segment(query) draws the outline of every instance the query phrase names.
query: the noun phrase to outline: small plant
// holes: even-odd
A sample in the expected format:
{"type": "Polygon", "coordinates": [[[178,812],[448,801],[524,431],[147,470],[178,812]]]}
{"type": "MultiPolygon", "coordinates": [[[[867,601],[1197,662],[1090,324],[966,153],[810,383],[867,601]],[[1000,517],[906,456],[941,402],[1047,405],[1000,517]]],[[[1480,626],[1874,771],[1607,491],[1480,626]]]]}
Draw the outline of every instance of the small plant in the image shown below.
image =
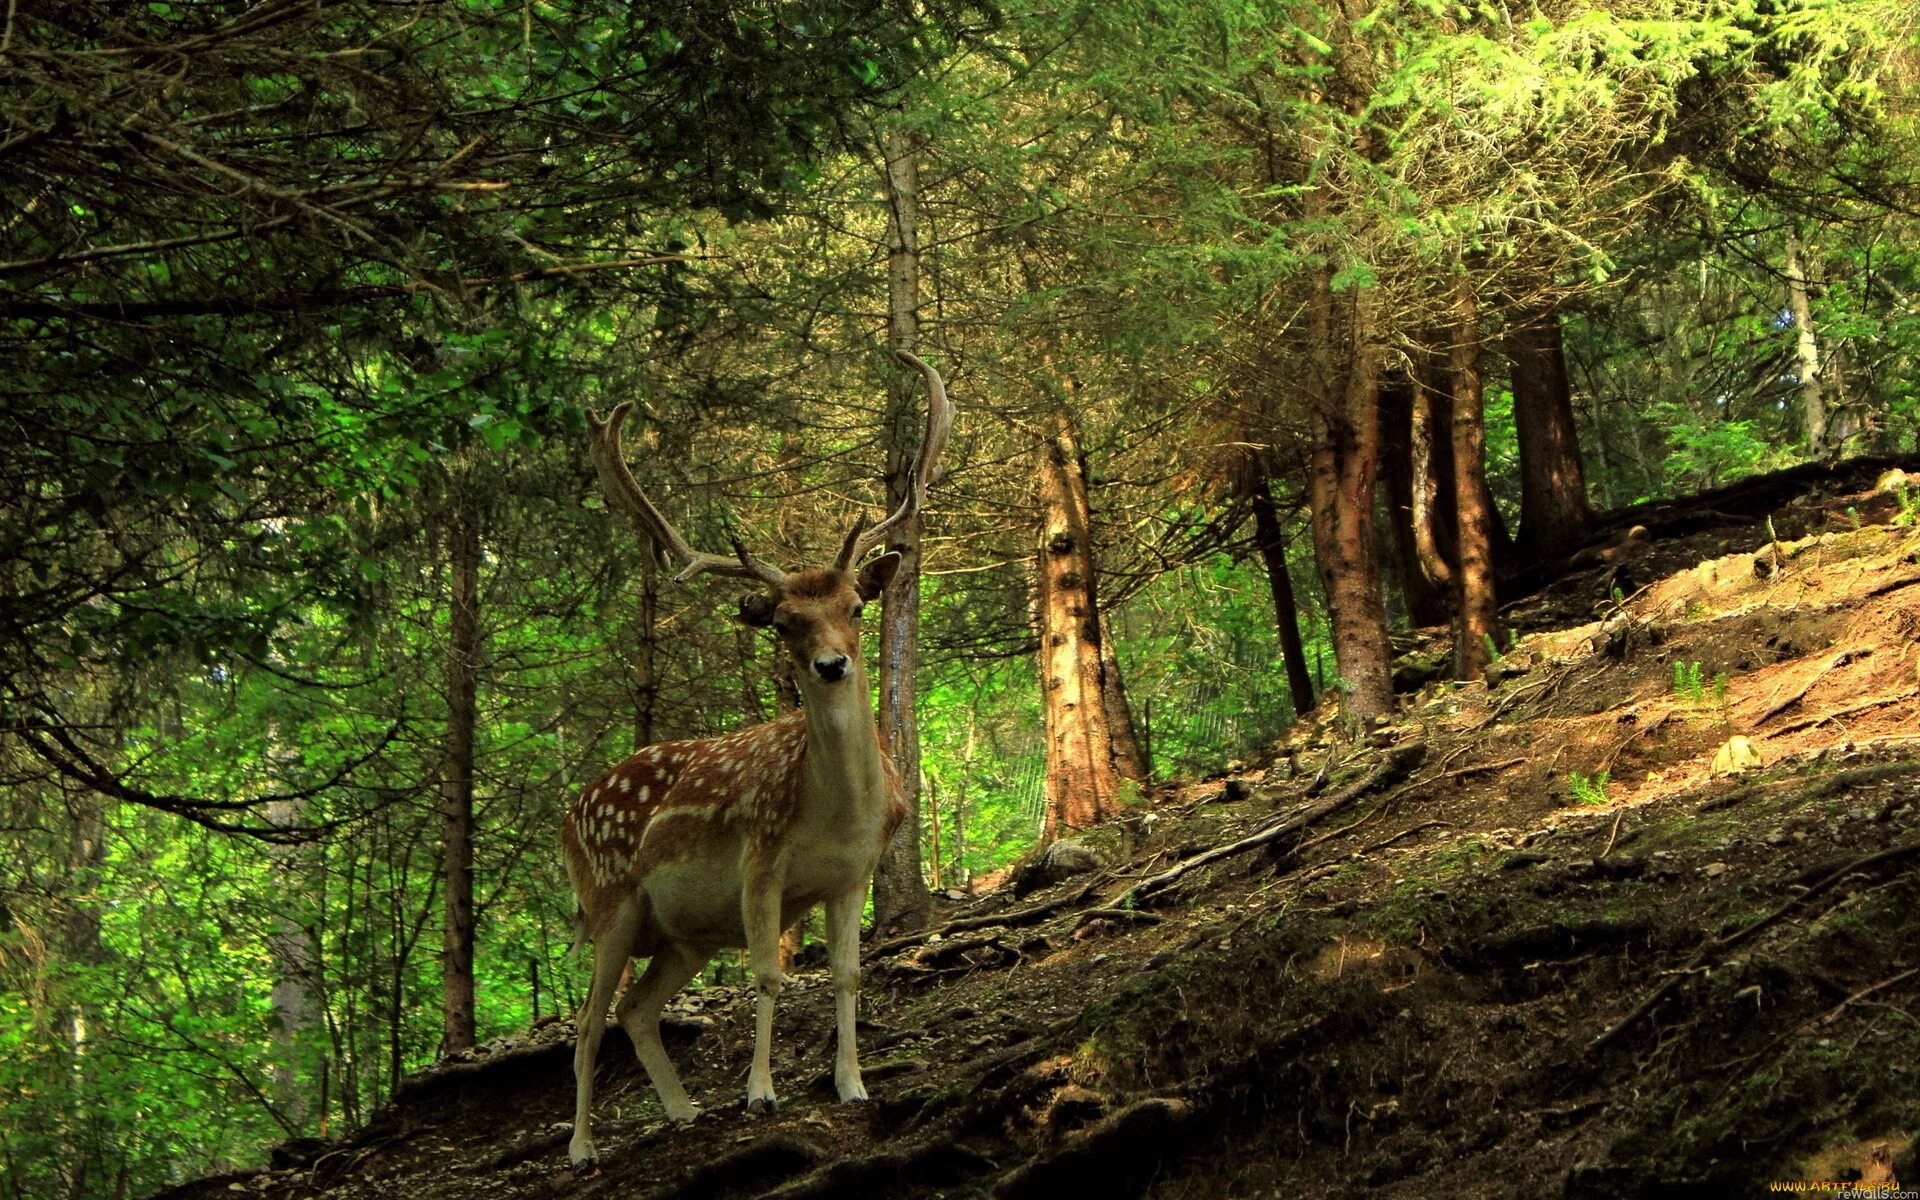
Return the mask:
{"type": "Polygon", "coordinates": [[[1673,692],[1683,700],[1702,706],[1705,701],[1705,691],[1702,681],[1702,663],[1698,661],[1678,661],[1673,662],[1673,692]]]}
{"type": "Polygon", "coordinates": [[[1730,677],[1726,672],[1717,672],[1709,680],[1704,676],[1703,663],[1696,661],[1676,661],[1673,665],[1673,692],[1685,703],[1695,708],[1725,709],[1730,677]]]}
{"type": "Polygon", "coordinates": [[[1893,494],[1901,510],[1892,517],[1890,522],[1894,527],[1909,528],[1920,525],[1920,488],[1901,487],[1894,490],[1893,494]]]}
{"type": "Polygon", "coordinates": [[[1583,806],[1599,806],[1609,802],[1610,771],[1602,770],[1588,776],[1574,770],[1568,774],[1569,791],[1574,802],[1583,806]]]}
{"type": "Polygon", "coordinates": [[[1483,633],[1483,644],[1487,654],[1489,664],[1498,663],[1503,656],[1492,633],[1483,633]]]}

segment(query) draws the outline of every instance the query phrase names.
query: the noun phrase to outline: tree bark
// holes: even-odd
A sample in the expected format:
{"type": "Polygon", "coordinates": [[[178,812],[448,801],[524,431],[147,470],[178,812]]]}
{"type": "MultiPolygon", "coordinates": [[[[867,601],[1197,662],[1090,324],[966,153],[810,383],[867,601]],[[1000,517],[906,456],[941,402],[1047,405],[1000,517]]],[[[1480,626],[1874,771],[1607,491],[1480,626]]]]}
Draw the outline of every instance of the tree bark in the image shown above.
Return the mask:
{"type": "Polygon", "coordinates": [[[1256,541],[1268,576],[1274,603],[1276,622],[1293,710],[1296,718],[1312,711],[1316,703],[1312,681],[1308,671],[1298,617],[1298,608],[1287,561],[1285,537],[1272,497],[1268,480],[1263,469],[1255,478],[1251,499],[1256,531],[1256,541]]]}
{"type": "MultiPolygon", "coordinates": [[[[278,909],[266,938],[276,977],[269,997],[275,1020],[272,1036],[277,1054],[270,1073],[274,1101],[289,1127],[304,1133],[311,1116],[302,1065],[308,1057],[304,1043],[316,1013],[315,983],[320,964],[320,947],[315,943],[314,932],[286,909],[299,909],[309,890],[300,846],[276,844],[269,849],[272,889],[278,909]]],[[[266,806],[267,823],[291,827],[303,821],[305,803],[293,800],[277,800],[266,806]]],[[[278,760],[295,758],[279,739],[277,728],[270,731],[270,756],[278,760]]],[[[319,1116],[323,1125],[327,1116],[323,1109],[319,1116]]]]}
{"type": "Polygon", "coordinates": [[[1382,481],[1389,521],[1394,539],[1395,557],[1411,623],[1417,628],[1443,624],[1449,617],[1448,588],[1431,575],[1421,552],[1420,536],[1416,529],[1416,478],[1426,474],[1415,469],[1414,413],[1416,384],[1409,377],[1396,374],[1379,389],[1382,455],[1382,481]]]}
{"type": "Polygon", "coordinates": [[[1422,573],[1450,599],[1456,586],[1455,565],[1458,556],[1457,521],[1454,499],[1455,473],[1452,437],[1453,407],[1451,385],[1447,366],[1437,354],[1422,355],[1422,369],[1417,373],[1412,401],[1410,447],[1412,479],[1411,523],[1422,573]]]}
{"type": "Polygon", "coordinates": [[[1359,734],[1392,712],[1391,649],[1374,529],[1373,503],[1379,456],[1378,383],[1380,350],[1372,324],[1376,298],[1365,288],[1352,289],[1343,305],[1336,305],[1329,271],[1321,272],[1309,320],[1315,395],[1311,414],[1314,446],[1310,464],[1310,496],[1316,560],[1327,604],[1334,651],[1343,695],[1343,718],[1349,733],[1359,734]]]}
{"type": "Polygon", "coordinates": [[[1569,555],[1585,541],[1591,520],[1558,311],[1549,305],[1521,312],[1507,339],[1521,482],[1520,553],[1532,560],[1569,555]]]}
{"type": "Polygon", "coordinates": [[[473,862],[473,782],[477,712],[477,680],[481,643],[478,615],[478,581],[482,548],[478,520],[466,491],[472,484],[464,477],[457,481],[450,547],[450,638],[446,676],[448,724],[444,750],[441,813],[443,825],[443,1031],[442,1056],[471,1049],[475,1040],[473,862]]]}
{"type": "Polygon", "coordinates": [[[1449,356],[1453,404],[1452,440],[1456,480],[1455,500],[1458,522],[1458,561],[1454,655],[1457,679],[1483,678],[1493,658],[1493,643],[1499,632],[1493,561],[1493,508],[1485,483],[1484,423],[1478,303],[1470,281],[1463,277],[1456,285],[1454,300],[1454,326],[1449,356]]]}
{"type": "Polygon", "coordinates": [[[1098,579],[1084,466],[1071,410],[1062,402],[1049,413],[1047,435],[1040,448],[1038,468],[1042,521],[1035,567],[1039,629],[1039,662],[1046,730],[1046,815],[1043,836],[1045,841],[1088,828],[1120,813],[1122,775],[1108,708],[1098,596],[1098,579]]]}
{"type": "Polygon", "coordinates": [[[637,642],[633,668],[635,706],[634,721],[634,744],[636,750],[652,744],[656,739],[655,725],[659,691],[656,661],[657,643],[658,569],[653,546],[643,543],[640,601],[635,633],[637,642]]]}
{"type": "MultiPolygon", "coordinates": [[[[903,556],[892,583],[883,594],[879,673],[881,738],[896,765],[908,812],[892,842],[884,850],[874,880],[875,930],[906,930],[924,926],[932,911],[921,863],[920,750],[915,713],[920,581],[920,516],[916,514],[895,528],[887,547],[903,556]]],[[[919,324],[918,180],[916,150],[910,133],[894,128],[883,135],[884,181],[888,202],[889,340],[894,350],[916,350],[919,324]]],[[[899,370],[889,376],[889,422],[887,456],[888,508],[898,505],[910,488],[921,381],[899,370]]]]}
{"type": "Polygon", "coordinates": [[[1115,652],[1110,620],[1103,608],[1100,647],[1102,670],[1103,698],[1107,722],[1112,737],[1116,768],[1123,779],[1144,786],[1150,781],[1151,765],[1147,760],[1139,738],[1131,706],[1115,652]]]}
{"type": "Polygon", "coordinates": [[[1804,427],[1809,456],[1815,458],[1825,457],[1829,450],[1827,407],[1820,349],[1813,320],[1809,282],[1805,267],[1803,247],[1797,234],[1789,230],[1786,239],[1786,279],[1790,308],[1794,320],[1797,368],[1802,402],[1804,427]]]}

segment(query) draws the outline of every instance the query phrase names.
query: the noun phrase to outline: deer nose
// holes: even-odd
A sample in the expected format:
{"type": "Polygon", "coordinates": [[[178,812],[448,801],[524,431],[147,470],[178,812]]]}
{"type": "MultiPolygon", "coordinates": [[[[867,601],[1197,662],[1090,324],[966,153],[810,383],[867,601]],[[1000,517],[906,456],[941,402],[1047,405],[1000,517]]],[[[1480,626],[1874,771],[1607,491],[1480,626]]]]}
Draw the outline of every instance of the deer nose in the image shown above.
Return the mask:
{"type": "Polygon", "coordinates": [[[846,672],[849,659],[844,655],[828,658],[816,659],[813,663],[814,670],[822,681],[830,683],[840,680],[846,672]]]}

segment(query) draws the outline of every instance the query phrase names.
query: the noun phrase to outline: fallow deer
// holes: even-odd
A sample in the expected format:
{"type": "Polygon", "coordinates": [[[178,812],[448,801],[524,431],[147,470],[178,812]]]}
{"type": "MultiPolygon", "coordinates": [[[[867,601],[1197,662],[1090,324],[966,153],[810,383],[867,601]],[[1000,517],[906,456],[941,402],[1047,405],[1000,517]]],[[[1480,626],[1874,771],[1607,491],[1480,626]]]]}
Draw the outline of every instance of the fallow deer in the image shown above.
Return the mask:
{"type": "Polygon", "coordinates": [[[866,1100],[855,1043],[860,920],[877,859],[906,812],[895,770],[879,739],[861,648],[860,613],[891,582],[901,558],[891,551],[861,565],[862,558],[920,509],[953,420],[943,382],[935,369],[903,351],[897,357],[923,374],[930,399],[927,428],[902,501],[881,523],[870,528],[861,514],[830,565],[786,573],[760,562],[736,539],[732,557],[694,550],[667,520],[634,478],[622,451],[621,430],[632,404],[618,405],[604,422],[589,412],[588,452],[608,497],[635,517],[663,554],[681,563],[680,582],[704,572],[760,580],[769,590],[741,597],[738,616],[750,626],[771,627],[793,662],[803,701],[801,711],[721,737],[654,744],[586,784],[566,815],[562,835],[567,870],[579,903],[576,931],[594,946],[592,983],[576,1027],[576,1116],[568,1157],[578,1166],[597,1156],[590,1126],[594,1068],[611,992],[630,959],[648,958],[646,970],[623,994],[616,1012],[670,1119],[683,1122],[698,1115],[661,1044],[658,1019],[664,1006],[721,948],[745,947],[756,992],[754,1052],[746,1091],[749,1112],[775,1105],[769,1049],[775,1000],[781,986],[780,934],[823,903],[838,1024],[834,1079],[841,1101],[866,1100]]]}

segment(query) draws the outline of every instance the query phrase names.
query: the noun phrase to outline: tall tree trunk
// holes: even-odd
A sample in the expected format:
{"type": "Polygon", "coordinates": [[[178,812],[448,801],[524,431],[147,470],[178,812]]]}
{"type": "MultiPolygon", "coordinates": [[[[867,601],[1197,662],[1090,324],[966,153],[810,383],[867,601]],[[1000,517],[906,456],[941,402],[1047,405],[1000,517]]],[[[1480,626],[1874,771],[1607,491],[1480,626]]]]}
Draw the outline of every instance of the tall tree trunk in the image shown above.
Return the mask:
{"type": "Polygon", "coordinates": [[[1417,470],[1414,455],[1414,380],[1397,372],[1380,388],[1380,407],[1383,489],[1403,591],[1411,623],[1418,628],[1442,624],[1449,616],[1448,589],[1430,574],[1421,552],[1420,536],[1415,527],[1417,470]]]}
{"type": "Polygon", "coordinates": [[[1316,560],[1326,600],[1336,661],[1343,688],[1343,714],[1349,733],[1359,734],[1392,712],[1391,646],[1374,529],[1374,495],[1379,456],[1378,383],[1380,349],[1373,325],[1374,295],[1365,287],[1351,290],[1338,315],[1329,272],[1321,273],[1309,321],[1315,392],[1312,414],[1313,448],[1309,481],[1316,560]]]}
{"type": "MultiPolygon", "coordinates": [[[[291,1130],[305,1132],[310,1115],[302,1064],[312,1058],[304,1044],[316,1017],[315,985],[320,952],[312,929],[286,909],[300,910],[309,889],[299,846],[275,845],[269,848],[273,894],[279,907],[266,938],[273,962],[275,981],[269,997],[275,1020],[272,1036],[277,1054],[271,1070],[273,1099],[291,1130]]],[[[295,826],[303,821],[305,804],[292,799],[269,802],[265,815],[270,825],[295,826]]],[[[270,755],[276,759],[296,757],[286,752],[275,729],[270,731],[270,755]]]]}
{"type": "Polygon", "coordinates": [[[658,566],[652,545],[644,544],[642,557],[640,603],[635,632],[637,644],[633,668],[635,705],[634,722],[634,744],[636,750],[652,744],[656,739],[655,728],[659,689],[656,661],[657,645],[658,566]]]}
{"type": "Polygon", "coordinates": [[[443,1056],[473,1048],[475,1036],[473,868],[473,783],[477,710],[477,680],[481,643],[478,615],[478,587],[481,547],[479,524],[469,492],[473,483],[464,472],[457,482],[450,552],[451,610],[446,690],[448,723],[444,754],[441,812],[443,823],[443,1056]]]}
{"type": "MultiPolygon", "coordinates": [[[[98,1092],[93,1046],[100,1032],[95,1023],[101,1014],[89,1008],[86,1002],[69,996],[58,1020],[67,1041],[66,1093],[69,1103],[61,1115],[64,1166],[70,1196],[90,1195],[102,1189],[111,1164],[102,1153],[103,1143],[111,1145],[114,1139],[100,1128],[109,1120],[91,1102],[98,1092]]],[[[105,961],[99,891],[106,861],[106,803],[95,792],[75,789],[67,792],[68,832],[66,862],[67,899],[60,961],[79,967],[96,967],[105,961]]]]}
{"type": "Polygon", "coordinates": [[[1558,310],[1549,305],[1521,312],[1507,339],[1521,482],[1521,510],[1519,552],[1531,559],[1567,556],[1585,540],[1591,521],[1558,310]]]}
{"type": "Polygon", "coordinates": [[[1456,585],[1455,570],[1458,555],[1457,520],[1454,499],[1456,485],[1452,437],[1453,406],[1448,364],[1436,353],[1423,354],[1412,397],[1410,448],[1412,475],[1412,526],[1418,559],[1425,576],[1451,600],[1456,585]]]}
{"type": "Polygon", "coordinates": [[[1121,772],[1107,704],[1098,597],[1098,579],[1084,466],[1071,410],[1062,402],[1048,415],[1048,435],[1040,448],[1038,467],[1042,522],[1035,564],[1039,634],[1039,661],[1046,729],[1046,840],[1085,829],[1119,814],[1121,803],[1121,772]]]}
{"type": "MultiPolygon", "coordinates": [[[[879,674],[881,737],[896,766],[909,811],[898,832],[883,852],[874,881],[875,930],[919,928],[931,917],[931,903],[921,864],[920,747],[915,716],[917,650],[920,592],[920,516],[918,512],[894,529],[887,548],[903,555],[893,581],[883,595],[879,674]]],[[[918,174],[913,134],[892,128],[883,136],[884,180],[889,207],[889,337],[892,348],[912,352],[917,348],[919,323],[918,174]]],[[[890,375],[887,486],[889,508],[899,504],[909,489],[922,382],[900,370],[890,375]]]]}
{"type": "Polygon", "coordinates": [[[1251,498],[1256,531],[1256,541],[1268,576],[1274,603],[1276,621],[1291,700],[1296,718],[1313,710],[1315,703],[1314,690],[1305,659],[1296,600],[1286,556],[1285,536],[1272,497],[1269,483],[1263,467],[1254,480],[1251,498]]]}
{"type": "Polygon", "coordinates": [[[1803,411],[1804,426],[1809,455],[1814,458],[1825,457],[1829,451],[1828,420],[1821,355],[1812,313],[1809,278],[1806,272],[1803,247],[1797,234],[1790,230],[1786,237],[1786,279],[1790,308],[1795,325],[1796,357],[1803,411]]]}
{"type": "Polygon", "coordinates": [[[1144,786],[1150,781],[1151,767],[1142,748],[1125,684],[1115,652],[1111,621],[1102,609],[1102,632],[1100,641],[1103,693],[1107,722],[1112,738],[1116,768],[1122,779],[1144,786]]]}
{"type": "Polygon", "coordinates": [[[758,632],[754,627],[741,623],[735,625],[736,650],[740,660],[740,695],[743,725],[759,724],[767,718],[759,686],[757,661],[758,632]]]}
{"type": "Polygon", "coordinates": [[[1453,407],[1452,445],[1455,462],[1459,552],[1455,634],[1455,675],[1459,679],[1483,678],[1493,656],[1492,644],[1498,633],[1493,556],[1493,508],[1485,483],[1484,421],[1478,303],[1470,280],[1464,277],[1455,284],[1454,325],[1450,354],[1453,407]]]}

